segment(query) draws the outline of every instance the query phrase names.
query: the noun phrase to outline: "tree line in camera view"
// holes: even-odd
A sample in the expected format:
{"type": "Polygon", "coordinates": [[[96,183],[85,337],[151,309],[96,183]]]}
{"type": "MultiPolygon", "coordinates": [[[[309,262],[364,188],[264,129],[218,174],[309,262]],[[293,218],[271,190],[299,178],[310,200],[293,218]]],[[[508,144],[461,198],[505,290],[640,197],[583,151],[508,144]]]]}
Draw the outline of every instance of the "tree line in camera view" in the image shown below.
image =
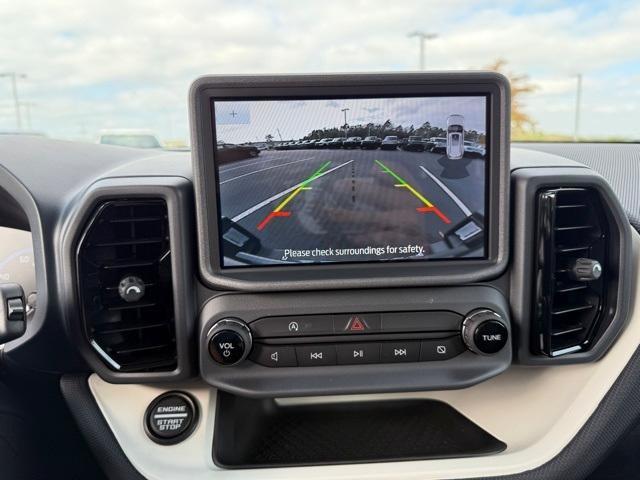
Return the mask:
{"type": "MultiPolygon", "coordinates": [[[[340,137],[345,136],[346,129],[348,136],[359,137],[375,136],[381,138],[388,136],[397,136],[400,140],[412,136],[418,136],[427,138],[438,137],[446,137],[447,133],[446,129],[431,125],[430,122],[426,122],[416,129],[414,125],[407,127],[400,125],[395,125],[388,119],[384,124],[362,124],[351,126],[334,127],[330,128],[316,129],[301,139],[306,140],[340,137]]],[[[472,130],[465,130],[465,139],[476,143],[485,144],[485,134],[472,130]]]]}

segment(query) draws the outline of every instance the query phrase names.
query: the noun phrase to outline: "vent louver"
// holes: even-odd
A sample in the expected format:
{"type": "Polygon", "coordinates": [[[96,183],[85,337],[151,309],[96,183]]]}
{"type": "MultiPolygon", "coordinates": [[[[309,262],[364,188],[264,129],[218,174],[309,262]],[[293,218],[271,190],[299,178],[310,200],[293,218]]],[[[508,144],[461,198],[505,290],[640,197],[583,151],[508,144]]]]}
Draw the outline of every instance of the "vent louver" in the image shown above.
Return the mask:
{"type": "Polygon", "coordinates": [[[78,283],[86,334],[92,346],[111,369],[121,372],[153,372],[175,370],[177,363],[167,207],[163,199],[109,201],[100,205],[85,231],[77,249],[78,283]],[[124,300],[118,288],[122,279],[133,277],[141,281],[144,294],[139,298],[124,300]]]}
{"type": "Polygon", "coordinates": [[[534,352],[554,357],[590,348],[598,329],[603,314],[605,299],[605,274],[597,279],[585,280],[576,278],[576,265],[591,259],[591,264],[607,265],[607,225],[599,195],[596,191],[588,188],[556,188],[538,192],[537,244],[535,267],[536,276],[535,287],[534,322],[532,345],[534,352]]]}

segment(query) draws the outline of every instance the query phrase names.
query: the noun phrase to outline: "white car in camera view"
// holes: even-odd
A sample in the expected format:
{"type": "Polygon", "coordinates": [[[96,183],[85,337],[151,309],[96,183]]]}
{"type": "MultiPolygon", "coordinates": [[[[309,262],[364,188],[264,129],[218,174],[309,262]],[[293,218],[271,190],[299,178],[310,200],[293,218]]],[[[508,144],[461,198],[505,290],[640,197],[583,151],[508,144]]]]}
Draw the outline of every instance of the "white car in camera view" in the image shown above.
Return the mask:
{"type": "Polygon", "coordinates": [[[455,114],[449,116],[447,120],[447,156],[449,159],[456,160],[463,158],[465,150],[464,145],[464,116],[455,114]]]}

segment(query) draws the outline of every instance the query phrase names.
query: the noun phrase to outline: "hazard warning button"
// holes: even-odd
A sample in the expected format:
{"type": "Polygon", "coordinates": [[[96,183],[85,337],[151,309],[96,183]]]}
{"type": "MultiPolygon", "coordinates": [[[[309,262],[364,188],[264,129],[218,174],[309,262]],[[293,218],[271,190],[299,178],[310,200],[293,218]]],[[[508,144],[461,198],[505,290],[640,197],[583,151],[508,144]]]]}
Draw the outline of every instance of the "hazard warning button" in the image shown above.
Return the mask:
{"type": "Polygon", "coordinates": [[[337,334],[353,334],[379,332],[381,329],[381,315],[377,313],[366,313],[362,314],[337,314],[333,315],[334,331],[337,334]]]}

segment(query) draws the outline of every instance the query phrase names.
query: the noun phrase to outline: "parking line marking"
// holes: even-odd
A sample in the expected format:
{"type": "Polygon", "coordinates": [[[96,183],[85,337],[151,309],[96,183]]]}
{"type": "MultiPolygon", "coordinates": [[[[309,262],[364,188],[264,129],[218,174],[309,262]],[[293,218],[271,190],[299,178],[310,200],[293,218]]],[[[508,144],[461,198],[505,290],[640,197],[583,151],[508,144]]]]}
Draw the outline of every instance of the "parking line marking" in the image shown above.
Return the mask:
{"type": "Polygon", "coordinates": [[[330,164],[330,161],[327,161],[310,176],[302,182],[302,184],[294,191],[282,202],[274,209],[274,212],[278,212],[282,210],[294,197],[298,195],[301,190],[307,185],[319,176],[324,169],[330,164]]]}
{"type": "Polygon", "coordinates": [[[401,177],[394,172],[381,162],[379,160],[375,160],[376,163],[384,169],[382,170],[390,175],[402,185],[405,187],[428,207],[433,207],[433,204],[421,194],[417,191],[410,185],[401,177]]]}
{"type": "Polygon", "coordinates": [[[303,182],[303,184],[294,191],[282,202],[265,218],[257,226],[258,230],[262,231],[273,218],[283,216],[287,217],[291,215],[291,212],[286,212],[282,209],[302,191],[305,190],[305,186],[314,181],[324,169],[330,165],[331,161],[327,161],[303,182]]]}
{"type": "Polygon", "coordinates": [[[451,198],[467,217],[471,216],[472,214],[471,210],[443,183],[434,175],[427,169],[423,166],[419,166],[440,188],[451,198]]]}
{"type": "Polygon", "coordinates": [[[400,184],[396,184],[393,186],[406,188],[426,206],[415,209],[419,212],[424,213],[435,213],[443,222],[447,224],[451,223],[451,220],[445,215],[441,211],[419,192],[409,184],[401,177],[380,161],[376,159],[375,162],[381,167],[383,172],[388,174],[394,178],[400,184]]]}
{"type": "MultiPolygon", "coordinates": [[[[232,219],[233,222],[237,222],[272,202],[292,192],[303,185],[306,181],[303,181],[281,192],[270,197],[255,205],[235,216],[232,219]]],[[[319,178],[339,169],[353,162],[353,159],[326,171],[316,176],[315,178],[319,178]]]]}
{"type": "MultiPolygon", "coordinates": [[[[305,161],[311,160],[316,157],[309,157],[306,158],[273,166],[268,167],[258,170],[243,174],[220,182],[220,185],[248,176],[268,170],[277,168],[305,161]]],[[[247,166],[243,166],[243,168],[245,167],[247,166]]]]}

